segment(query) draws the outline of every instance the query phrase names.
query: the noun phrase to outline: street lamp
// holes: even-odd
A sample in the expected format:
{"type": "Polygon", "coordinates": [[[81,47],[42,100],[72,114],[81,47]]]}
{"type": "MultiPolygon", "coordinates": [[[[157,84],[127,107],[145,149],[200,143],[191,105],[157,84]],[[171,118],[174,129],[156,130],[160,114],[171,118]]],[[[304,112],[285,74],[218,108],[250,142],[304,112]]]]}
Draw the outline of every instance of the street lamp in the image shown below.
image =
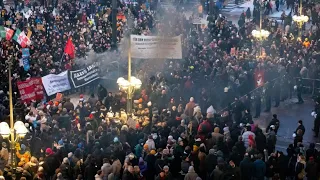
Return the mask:
{"type": "Polygon", "coordinates": [[[303,15],[302,12],[302,0],[300,0],[299,15],[294,15],[292,18],[295,23],[297,23],[297,24],[299,28],[299,37],[297,38],[301,38],[301,34],[303,25],[304,23],[308,22],[309,19],[308,16],[303,15]]]}
{"type": "Polygon", "coordinates": [[[20,138],[24,138],[24,136],[29,132],[22,121],[16,121],[13,127],[9,127],[9,125],[5,122],[1,122],[0,125],[0,134],[3,138],[7,138],[8,139],[10,143],[11,157],[11,164],[14,169],[15,166],[15,153],[14,155],[15,149],[15,145],[18,139],[20,138]],[[10,139],[8,138],[11,137],[10,139]],[[16,134],[16,138],[15,136],[16,134]]]}
{"type": "Polygon", "coordinates": [[[17,138],[22,138],[26,135],[28,131],[23,122],[21,121],[16,121],[14,124],[13,115],[13,109],[12,90],[12,86],[11,79],[12,81],[11,71],[11,67],[13,59],[12,56],[10,56],[8,62],[7,60],[8,67],[8,71],[9,91],[9,101],[10,121],[10,126],[5,122],[1,122],[0,125],[0,135],[4,138],[8,138],[8,139],[10,143],[11,155],[11,164],[14,169],[15,166],[15,142],[19,139],[17,138]],[[17,137],[15,139],[15,133],[17,137]],[[10,136],[10,140],[9,138],[10,136]]]}
{"type": "Polygon", "coordinates": [[[253,30],[251,34],[252,34],[252,35],[256,40],[260,42],[260,56],[262,56],[262,42],[268,38],[270,34],[270,32],[266,30],[262,29],[262,8],[260,8],[260,21],[259,30],[253,30]]]}
{"type": "Polygon", "coordinates": [[[263,41],[267,39],[269,37],[270,33],[269,31],[262,29],[258,30],[253,30],[252,32],[252,36],[259,41],[263,41]]]}
{"type": "Polygon", "coordinates": [[[133,94],[136,89],[140,89],[140,88],[142,84],[141,80],[133,76],[129,76],[128,80],[127,80],[122,77],[121,77],[117,79],[117,83],[119,86],[119,88],[127,93],[127,113],[130,114],[131,114],[132,106],[132,98],[133,94]]]}

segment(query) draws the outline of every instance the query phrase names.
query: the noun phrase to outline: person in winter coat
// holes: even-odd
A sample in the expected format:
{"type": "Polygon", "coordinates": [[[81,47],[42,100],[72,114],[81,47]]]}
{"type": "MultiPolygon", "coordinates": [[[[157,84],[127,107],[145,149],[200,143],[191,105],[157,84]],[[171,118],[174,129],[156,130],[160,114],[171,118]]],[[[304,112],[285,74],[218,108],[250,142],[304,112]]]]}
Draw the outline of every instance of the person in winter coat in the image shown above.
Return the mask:
{"type": "Polygon", "coordinates": [[[198,177],[199,177],[197,173],[195,171],[193,166],[190,166],[188,172],[184,178],[184,180],[196,180],[197,178],[198,177]]]}
{"type": "Polygon", "coordinates": [[[277,115],[275,114],[273,114],[273,118],[269,124],[266,130],[266,132],[269,132],[270,128],[274,126],[274,130],[277,135],[277,132],[280,126],[280,122],[277,118],[277,115]]]}
{"type": "Polygon", "coordinates": [[[257,129],[256,133],[255,131],[256,136],[255,138],[256,146],[257,150],[261,153],[263,153],[263,152],[266,147],[267,141],[266,137],[263,133],[261,129],[257,129]]]}
{"type": "Polygon", "coordinates": [[[103,174],[104,175],[102,176],[107,178],[110,173],[111,175],[112,171],[112,167],[108,159],[104,158],[103,160],[103,164],[101,168],[103,174]]]}
{"type": "Polygon", "coordinates": [[[194,113],[194,107],[196,106],[194,100],[193,96],[192,98],[191,96],[189,103],[187,103],[185,109],[184,114],[185,114],[190,117],[192,117],[194,113]]]}
{"type": "Polygon", "coordinates": [[[107,89],[100,84],[98,86],[98,90],[97,95],[99,100],[101,101],[105,98],[103,97],[106,97],[108,93],[107,89]]]}
{"type": "Polygon", "coordinates": [[[156,174],[156,169],[154,165],[155,165],[156,160],[157,160],[155,155],[156,153],[156,151],[155,150],[151,150],[149,154],[146,156],[145,160],[147,164],[148,165],[150,165],[147,168],[146,175],[146,179],[151,179],[149,178],[153,179],[156,174]]]}
{"type": "Polygon", "coordinates": [[[297,160],[298,160],[295,166],[294,173],[295,171],[295,178],[296,180],[300,180],[304,179],[305,174],[305,170],[306,166],[305,157],[301,155],[301,157],[299,154],[297,160]]]}
{"type": "Polygon", "coordinates": [[[62,177],[67,180],[69,180],[73,179],[73,170],[72,172],[73,168],[71,166],[69,161],[68,158],[64,158],[62,163],[59,168],[62,174],[62,177]]]}
{"type": "Polygon", "coordinates": [[[254,169],[254,165],[249,156],[248,153],[246,153],[243,160],[240,163],[240,168],[242,179],[252,179],[253,176],[252,169],[254,169]]]}
{"type": "Polygon", "coordinates": [[[113,163],[112,164],[112,172],[115,178],[120,178],[120,173],[122,165],[119,159],[115,157],[111,157],[113,163]]]}
{"type": "Polygon", "coordinates": [[[318,163],[317,164],[314,160],[314,158],[312,155],[310,158],[309,156],[309,161],[307,162],[305,171],[306,173],[307,180],[317,180],[319,178],[318,163]]]}
{"type": "Polygon", "coordinates": [[[205,164],[208,175],[208,176],[212,173],[215,168],[217,164],[217,156],[214,149],[210,149],[209,152],[209,153],[206,157],[205,164]]]}
{"type": "Polygon", "coordinates": [[[310,143],[309,147],[310,148],[306,150],[306,160],[309,161],[309,158],[312,157],[316,157],[318,153],[318,151],[319,150],[315,149],[315,144],[314,143],[310,143]]]}
{"type": "Polygon", "coordinates": [[[123,175],[122,180],[136,180],[137,179],[134,175],[134,168],[131,166],[127,166],[129,167],[125,170],[124,171],[123,175]]]}
{"type": "Polygon", "coordinates": [[[264,155],[260,154],[258,156],[258,159],[254,161],[254,171],[252,171],[253,173],[253,177],[257,180],[264,180],[265,175],[266,171],[266,165],[264,161],[262,160],[264,155]]]}
{"type": "Polygon", "coordinates": [[[50,177],[51,177],[55,174],[55,170],[59,167],[60,163],[58,158],[56,154],[55,155],[51,148],[47,148],[45,152],[46,156],[44,160],[43,166],[44,170],[46,173],[46,179],[50,179],[50,177]]]}
{"type": "Polygon", "coordinates": [[[154,140],[153,139],[152,135],[151,135],[147,137],[149,138],[148,139],[145,144],[149,145],[148,146],[148,150],[150,151],[154,149],[156,149],[154,140]]]}
{"type": "Polygon", "coordinates": [[[215,127],[214,129],[214,133],[213,131],[211,135],[212,135],[211,141],[213,142],[211,142],[212,146],[216,145],[220,137],[221,139],[223,136],[224,135],[220,134],[220,128],[219,127],[215,127]]]}
{"type": "Polygon", "coordinates": [[[98,169],[97,170],[96,164],[94,159],[91,159],[87,166],[85,168],[84,174],[84,178],[87,180],[95,180],[95,176],[98,169]]]}
{"type": "Polygon", "coordinates": [[[251,126],[246,126],[245,131],[242,135],[242,138],[246,148],[249,146],[249,136],[250,136],[254,137],[252,138],[255,139],[255,135],[252,131],[251,133],[251,126]]]}

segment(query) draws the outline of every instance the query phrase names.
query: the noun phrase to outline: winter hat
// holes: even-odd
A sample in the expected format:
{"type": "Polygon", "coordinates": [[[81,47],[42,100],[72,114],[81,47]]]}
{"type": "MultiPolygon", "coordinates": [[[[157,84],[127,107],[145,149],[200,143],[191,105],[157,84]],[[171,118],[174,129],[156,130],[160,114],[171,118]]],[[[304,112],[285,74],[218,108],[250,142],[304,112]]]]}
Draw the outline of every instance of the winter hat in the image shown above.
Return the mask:
{"type": "Polygon", "coordinates": [[[53,153],[52,149],[51,148],[47,148],[45,152],[47,156],[48,155],[52,155],[53,153]]]}
{"type": "Polygon", "coordinates": [[[156,151],[155,150],[151,150],[150,153],[151,155],[155,155],[156,153],[156,151]]]}
{"type": "Polygon", "coordinates": [[[61,138],[58,142],[59,147],[60,146],[63,146],[64,144],[63,140],[61,138]]]}
{"type": "Polygon", "coordinates": [[[189,166],[188,172],[195,172],[194,167],[193,166],[189,166]]]}
{"type": "Polygon", "coordinates": [[[63,163],[67,164],[68,162],[69,164],[69,160],[66,156],[63,160],[63,163]]]}
{"type": "Polygon", "coordinates": [[[169,170],[169,166],[165,165],[163,168],[164,171],[166,169],[169,170]]]}
{"type": "Polygon", "coordinates": [[[81,149],[82,147],[83,149],[83,143],[81,142],[76,146],[81,149]]]}
{"type": "Polygon", "coordinates": [[[25,151],[26,150],[26,146],[23,144],[21,144],[21,150],[25,151]]]}
{"type": "Polygon", "coordinates": [[[148,150],[148,144],[144,144],[143,148],[144,150],[148,150]]]}
{"type": "Polygon", "coordinates": [[[117,138],[116,136],[113,140],[114,144],[115,143],[119,142],[118,136],[117,138]]]}

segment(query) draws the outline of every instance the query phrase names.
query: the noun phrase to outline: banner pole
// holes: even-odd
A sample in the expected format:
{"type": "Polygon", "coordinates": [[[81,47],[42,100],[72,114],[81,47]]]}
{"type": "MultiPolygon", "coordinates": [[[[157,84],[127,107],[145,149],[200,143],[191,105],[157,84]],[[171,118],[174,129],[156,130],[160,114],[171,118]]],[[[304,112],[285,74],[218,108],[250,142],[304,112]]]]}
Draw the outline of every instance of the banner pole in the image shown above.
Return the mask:
{"type": "MultiPolygon", "coordinates": [[[[131,114],[132,106],[132,96],[133,92],[132,88],[133,88],[130,84],[127,91],[127,114],[131,114]]],[[[129,37],[129,41],[128,56],[128,81],[131,82],[131,34],[129,37]]]]}
{"type": "Polygon", "coordinates": [[[59,68],[61,68],[63,58],[65,55],[65,53],[63,53],[62,58],[61,56],[59,68]]]}

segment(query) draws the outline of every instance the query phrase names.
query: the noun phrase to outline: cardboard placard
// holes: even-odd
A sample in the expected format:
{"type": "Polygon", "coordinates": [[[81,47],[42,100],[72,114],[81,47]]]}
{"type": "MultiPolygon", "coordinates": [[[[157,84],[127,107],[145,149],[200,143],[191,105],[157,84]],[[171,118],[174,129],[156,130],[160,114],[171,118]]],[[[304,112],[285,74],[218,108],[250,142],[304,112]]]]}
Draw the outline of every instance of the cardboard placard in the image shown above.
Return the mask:
{"type": "Polygon", "coordinates": [[[63,94],[61,93],[57,93],[56,96],[55,100],[59,102],[62,100],[63,96],[63,94]]]}
{"type": "Polygon", "coordinates": [[[44,25],[40,24],[37,25],[37,30],[41,30],[40,31],[44,30],[44,25]]]}

